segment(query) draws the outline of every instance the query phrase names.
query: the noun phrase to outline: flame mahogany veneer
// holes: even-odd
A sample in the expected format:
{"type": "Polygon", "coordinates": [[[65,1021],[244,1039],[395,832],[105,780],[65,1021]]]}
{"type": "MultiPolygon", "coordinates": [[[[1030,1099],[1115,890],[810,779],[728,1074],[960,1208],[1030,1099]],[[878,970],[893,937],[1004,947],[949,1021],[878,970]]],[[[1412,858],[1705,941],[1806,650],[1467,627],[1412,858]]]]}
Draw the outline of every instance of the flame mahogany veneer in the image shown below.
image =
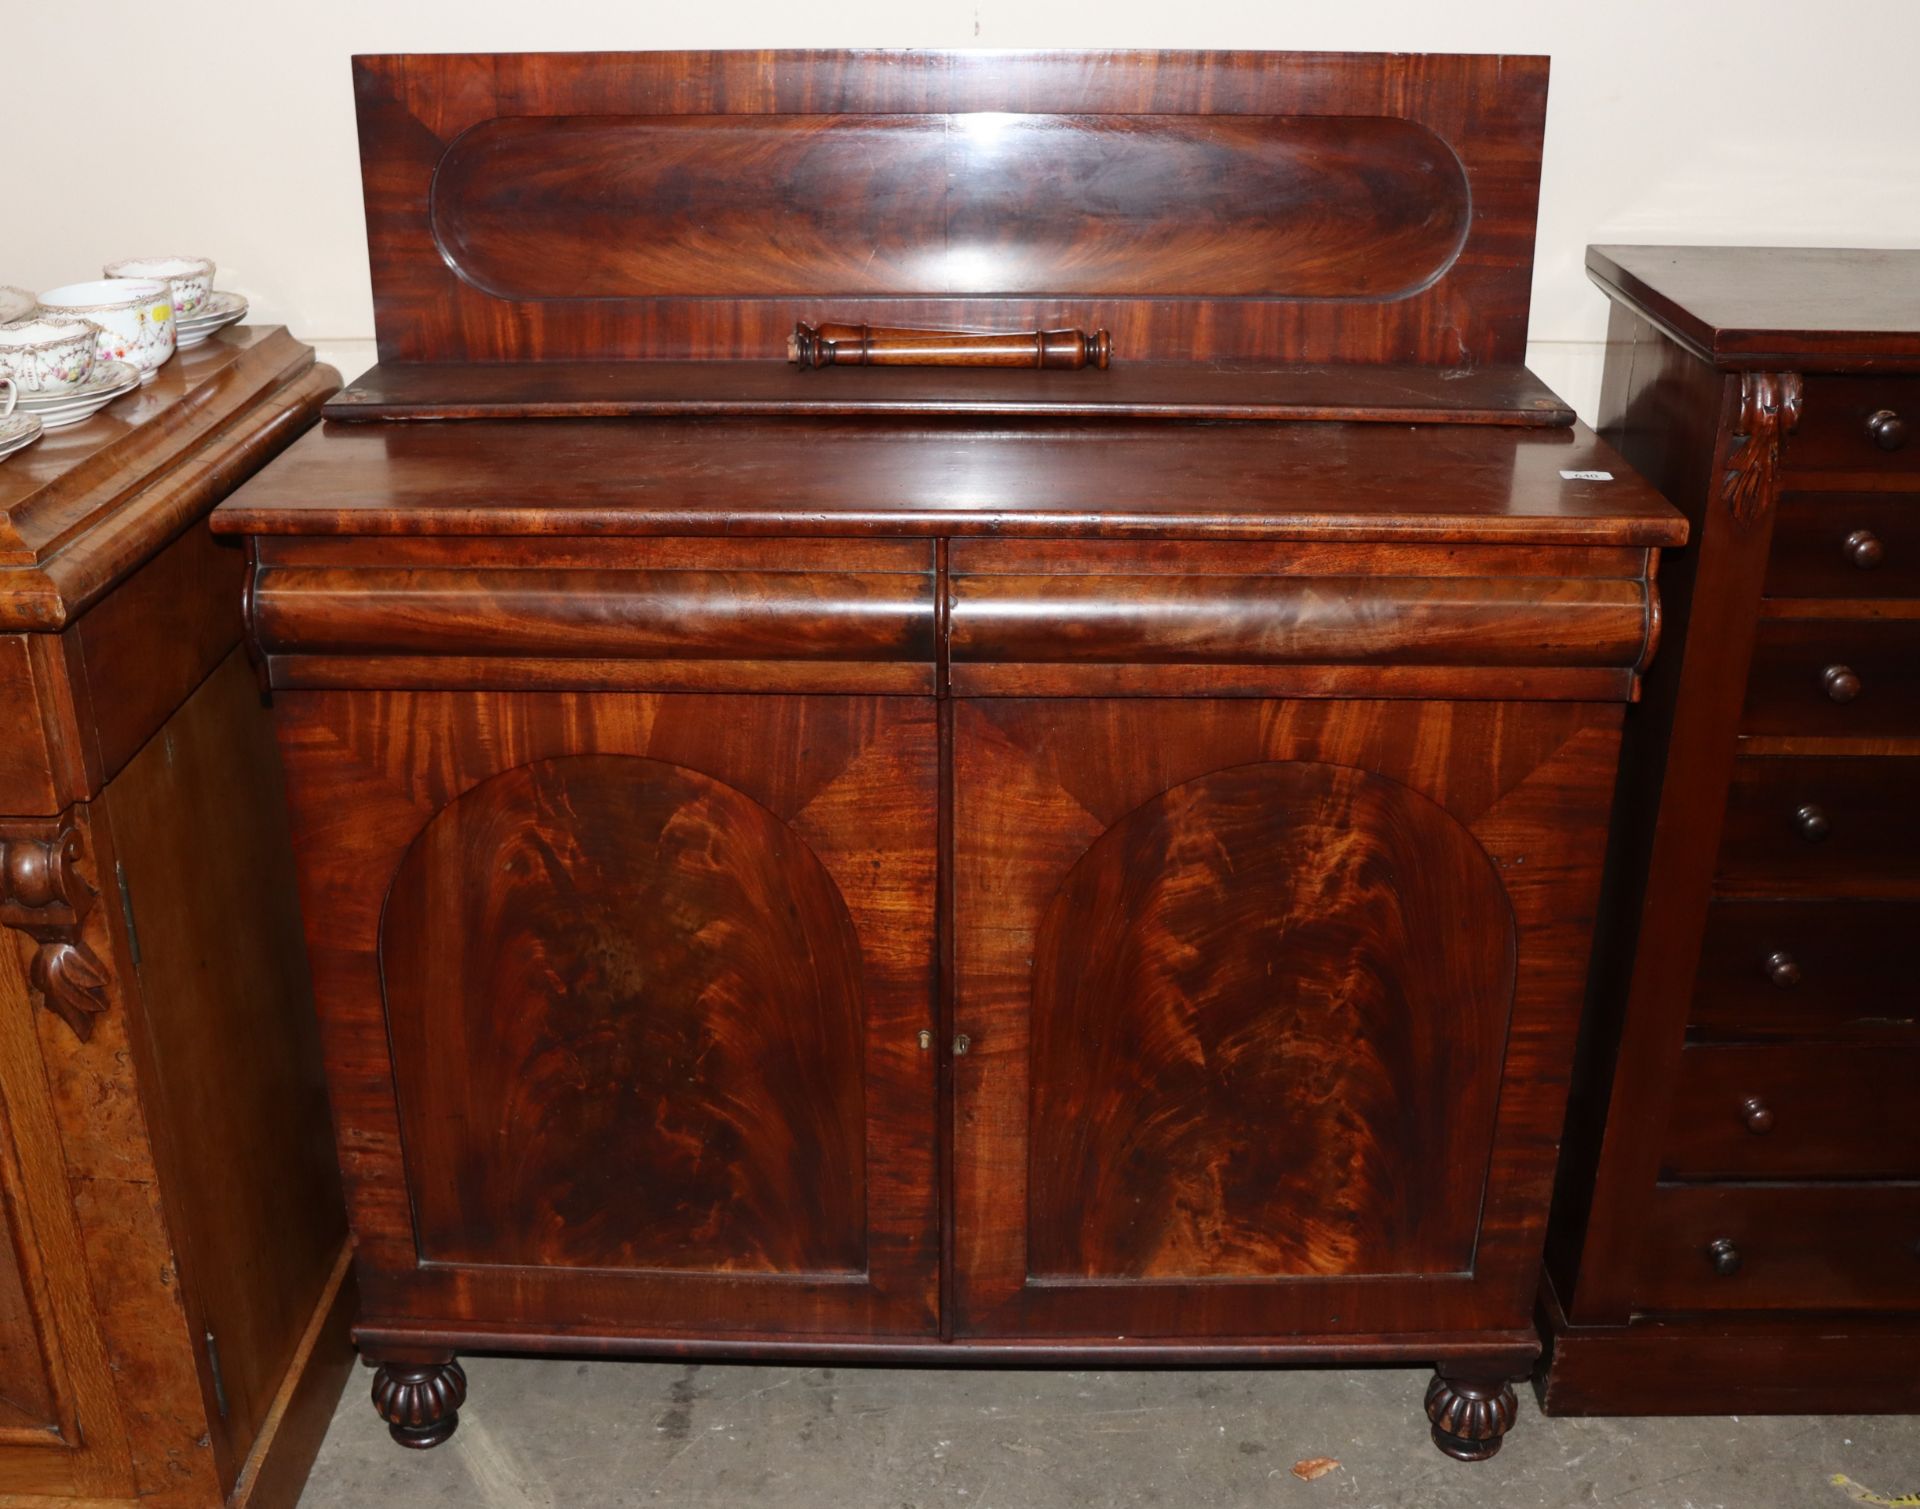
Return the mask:
{"type": "Polygon", "coordinates": [[[1521,367],[1546,65],[1537,59],[1299,55],[814,53],[363,58],[356,69],[382,364],[217,517],[252,553],[245,613],[289,768],[310,942],[382,1414],[408,1446],[445,1440],[465,1394],[461,1349],[1001,1362],[1434,1361],[1433,1439],[1464,1460],[1496,1451],[1537,1344],[1529,1323],[1623,716],[1659,638],[1656,555],[1684,540],[1682,521],[1521,367]],[[1108,371],[796,370],[784,358],[796,322],[902,329],[1113,331],[1108,371]]]}

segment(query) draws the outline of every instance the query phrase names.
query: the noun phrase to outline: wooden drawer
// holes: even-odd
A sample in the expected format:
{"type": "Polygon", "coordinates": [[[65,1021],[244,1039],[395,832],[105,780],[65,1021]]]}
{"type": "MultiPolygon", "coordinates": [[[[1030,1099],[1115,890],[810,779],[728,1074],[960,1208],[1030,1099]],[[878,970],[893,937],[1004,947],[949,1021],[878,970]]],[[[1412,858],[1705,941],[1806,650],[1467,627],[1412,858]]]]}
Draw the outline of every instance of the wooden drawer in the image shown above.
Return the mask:
{"type": "Polygon", "coordinates": [[[1895,736],[1920,732],[1920,620],[1778,619],[1761,621],[1758,629],[1741,726],[1743,733],[1851,736],[1895,736]]]}
{"type": "Polygon", "coordinates": [[[1663,1178],[1850,1179],[1920,1177],[1920,1120],[1914,1116],[1913,1088],[1920,1073],[1920,1049],[1838,1044],[1775,1043],[1754,1045],[1693,1045],[1685,1048],[1664,1147],[1663,1178]]]}
{"type": "Polygon", "coordinates": [[[1634,1300],[1640,1312],[1723,1310],[1920,1310],[1920,1184],[1883,1184],[1864,1186],[1794,1186],[1658,1185],[1646,1205],[1634,1300]]]}
{"type": "Polygon", "coordinates": [[[1696,983],[1691,1028],[1697,1036],[1795,1035],[1920,1041],[1920,971],[1914,967],[1920,934],[1920,906],[1905,903],[1725,901],[1711,903],[1696,983]]]}
{"type": "Polygon", "coordinates": [[[1767,597],[1920,597],[1920,493],[1835,493],[1788,492],[1779,503],[1764,589],[1767,597]]]}
{"type": "Polygon", "coordinates": [[[1789,481],[1802,473],[1865,472],[1920,478],[1920,377],[1881,377],[1809,376],[1805,381],[1802,417],[1785,450],[1785,463],[1789,481]]]}
{"type": "Polygon", "coordinates": [[[1920,758],[1775,757],[1747,756],[1735,759],[1715,882],[1717,895],[1920,898],[1920,758]]]}

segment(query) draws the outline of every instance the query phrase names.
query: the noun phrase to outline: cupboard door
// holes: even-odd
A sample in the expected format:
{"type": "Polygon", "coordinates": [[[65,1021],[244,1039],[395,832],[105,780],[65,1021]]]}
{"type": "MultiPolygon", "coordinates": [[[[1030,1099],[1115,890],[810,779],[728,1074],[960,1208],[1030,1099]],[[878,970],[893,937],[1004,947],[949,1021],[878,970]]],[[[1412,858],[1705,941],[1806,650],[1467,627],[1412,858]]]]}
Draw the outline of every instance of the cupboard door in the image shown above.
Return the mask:
{"type": "Polygon", "coordinates": [[[66,1431],[55,1387],[44,1302],[37,1302],[31,1275],[39,1256],[17,1209],[21,1190],[18,1164],[4,1123],[0,1121],[0,1444],[55,1445],[66,1431]]]}
{"type": "Polygon", "coordinates": [[[955,1028],[969,1040],[956,1065],[956,1325],[960,1335],[1247,1339],[1525,1325],[1578,1009],[1618,718],[1613,708],[1418,703],[978,702],[955,706],[955,1028]]]}
{"type": "MultiPolygon", "coordinates": [[[[126,1424],[116,1392],[120,1369],[110,1356],[102,1325],[132,1312],[170,1343],[164,1324],[148,1319],[143,1296],[130,1302],[114,1285],[125,1257],[118,1250],[97,1266],[82,1229],[85,1217],[118,1212],[112,1181],[75,1178],[63,1147],[60,1094],[69,1084],[86,1097],[86,1111],[111,1126],[118,1094],[103,1092],[68,1053],[69,1046],[86,1049],[29,987],[29,951],[15,946],[20,935],[0,927],[0,1503],[128,1497],[137,1492],[126,1424]]],[[[140,1244],[109,1221],[93,1229],[135,1251],[140,1244]]],[[[106,952],[107,931],[90,918],[88,946],[106,952]]],[[[120,1022],[111,1019],[93,1033],[96,1040],[115,1039],[120,1022]]],[[[117,1018],[123,1006],[116,992],[105,1016],[117,1018]]]]}
{"type": "Polygon", "coordinates": [[[930,701],[885,698],[330,693],[285,695],[281,713],[318,995],[371,1322],[555,1328],[612,1336],[694,1332],[926,1334],[936,1327],[935,1057],[919,1040],[932,1027],[937,725],[930,701]]]}

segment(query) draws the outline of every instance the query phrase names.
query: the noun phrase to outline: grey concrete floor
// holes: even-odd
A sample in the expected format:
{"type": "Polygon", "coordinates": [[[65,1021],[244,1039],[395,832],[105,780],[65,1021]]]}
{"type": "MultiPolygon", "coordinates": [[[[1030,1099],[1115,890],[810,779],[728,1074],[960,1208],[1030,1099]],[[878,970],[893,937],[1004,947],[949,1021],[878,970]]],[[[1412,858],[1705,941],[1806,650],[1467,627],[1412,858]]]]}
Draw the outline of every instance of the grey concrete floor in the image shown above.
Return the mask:
{"type": "Polygon", "coordinates": [[[454,1504],[483,1509],[775,1506],[779,1509],[1086,1509],[1090,1506],[1398,1506],[1539,1509],[1602,1504],[1627,1509],[1833,1509],[1920,1492],[1920,1417],[1835,1417],[1546,1420],[1523,1391],[1520,1418],[1500,1456],[1485,1464],[1455,1464],[1430,1447],[1421,1410],[1426,1371],[1020,1372],[467,1358],[471,1394],[454,1439],[429,1453],[393,1446],[366,1399],[371,1375],[358,1369],[322,1448],[301,1509],[454,1504]],[[1341,1466],[1310,1482],[1292,1475],[1296,1460],[1335,1457],[1341,1466]]]}

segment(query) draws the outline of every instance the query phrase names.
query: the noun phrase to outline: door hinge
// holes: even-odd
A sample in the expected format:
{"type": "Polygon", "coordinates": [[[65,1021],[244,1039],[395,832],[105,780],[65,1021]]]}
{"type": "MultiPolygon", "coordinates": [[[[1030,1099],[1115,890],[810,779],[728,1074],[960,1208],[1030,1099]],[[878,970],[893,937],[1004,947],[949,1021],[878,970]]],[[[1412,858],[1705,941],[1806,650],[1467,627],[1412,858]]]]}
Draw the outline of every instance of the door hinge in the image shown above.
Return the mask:
{"type": "Polygon", "coordinates": [[[116,860],[115,871],[131,960],[136,969],[141,966],[142,956],[127,878],[122,864],[116,860]]]}
{"type": "Polygon", "coordinates": [[[226,1392],[217,1338],[210,1328],[205,1331],[205,1343],[215,1404],[221,1418],[225,1419],[229,1413],[229,1404],[226,1392]]]}

